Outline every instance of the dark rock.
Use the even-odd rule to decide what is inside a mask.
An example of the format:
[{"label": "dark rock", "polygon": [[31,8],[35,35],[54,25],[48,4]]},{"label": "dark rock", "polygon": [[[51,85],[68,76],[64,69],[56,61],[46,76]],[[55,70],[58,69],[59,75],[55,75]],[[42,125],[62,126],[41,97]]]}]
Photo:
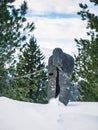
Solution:
[{"label": "dark rock", "polygon": [[55,97],[59,96],[59,100],[66,105],[67,105],[69,100],[70,94],[71,79],[71,75],[73,71],[74,67],[74,61],[73,57],[65,53],[59,48],[55,48],[53,51],[53,55],[49,58],[48,63],[48,79],[49,83],[48,88],[48,100],[52,98],[57,98]]}]

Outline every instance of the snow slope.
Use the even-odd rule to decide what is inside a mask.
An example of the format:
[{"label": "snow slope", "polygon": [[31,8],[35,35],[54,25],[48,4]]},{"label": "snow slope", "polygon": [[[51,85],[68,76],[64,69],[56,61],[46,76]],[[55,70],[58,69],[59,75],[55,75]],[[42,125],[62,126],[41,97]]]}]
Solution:
[{"label": "snow slope", "polygon": [[98,130],[98,103],[96,102],[69,102],[68,106],[65,106],[56,99],[52,99],[49,104],[39,104],[23,102],[18,101],[10,99],[4,97],[0,97],[0,130]]}]

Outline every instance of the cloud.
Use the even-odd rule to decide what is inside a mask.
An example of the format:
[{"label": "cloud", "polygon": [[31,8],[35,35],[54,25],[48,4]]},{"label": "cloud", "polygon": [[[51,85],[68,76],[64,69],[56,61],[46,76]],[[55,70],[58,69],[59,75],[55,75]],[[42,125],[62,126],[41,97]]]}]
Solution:
[{"label": "cloud", "polygon": [[[65,0],[59,0],[61,1],[57,0],[59,1],[55,0],[41,0],[43,1],[39,0],[26,0],[27,4],[28,2],[28,7],[31,11],[32,9],[32,13],[37,15],[38,14],[45,14],[53,12],[59,13],[63,13],[61,12],[66,13],[76,13],[79,8],[79,7],[78,5],[80,0],[74,0],[74,3],[73,0],[67,0],[69,1]],[[24,1],[22,0],[21,1],[20,3],[20,0],[16,0],[15,3],[16,7],[17,7]]]},{"label": "cloud", "polygon": [[30,21],[34,21],[36,28],[34,32],[35,35],[38,40],[41,44],[39,45],[44,46],[46,42],[46,46],[50,47],[55,46],[57,46],[57,44],[61,44],[62,46],[67,40],[67,44],[71,44],[71,42],[74,42],[74,38],[75,38],[79,39],[78,38],[82,37],[86,38],[87,37],[86,34],[86,23],[85,23],[78,18],[63,18],[59,19],[59,18],[54,19],[48,18],[40,18],[35,17],[34,19],[34,17],[32,18],[27,19]]},{"label": "cloud", "polygon": [[56,40],[62,39],[66,39],[73,38],[71,39],[78,37],[78,38],[82,36],[84,37],[84,31],[86,31],[85,27],[86,25],[85,23],[78,18],[67,18],[69,19],[64,18],[58,19],[60,18],[55,19],[43,18],[38,18],[37,20],[36,18],[35,26],[37,27],[35,31],[37,36],[37,37],[51,39],[58,39]]}]

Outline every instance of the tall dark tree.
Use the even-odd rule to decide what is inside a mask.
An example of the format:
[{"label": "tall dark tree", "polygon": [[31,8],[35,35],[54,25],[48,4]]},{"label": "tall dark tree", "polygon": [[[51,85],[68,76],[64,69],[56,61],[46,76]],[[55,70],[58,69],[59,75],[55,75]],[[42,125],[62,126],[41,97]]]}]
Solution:
[{"label": "tall dark tree", "polygon": [[45,69],[45,65],[43,61],[44,57],[39,48],[39,45],[38,47],[36,41],[34,37],[31,38],[29,43],[24,44],[23,48],[21,49],[22,53],[21,57],[20,55],[19,63],[17,65],[17,69],[18,75],[16,76],[20,77],[18,79],[18,84],[20,81],[20,88],[26,88],[26,92],[25,99],[26,97],[29,101],[29,99],[34,102],[41,103],[47,102],[46,101],[46,90],[47,92],[46,85],[46,80],[47,78]]},{"label": "tall dark tree", "polygon": [[[80,99],[84,101],[98,101],[98,16],[95,14],[90,12],[90,8],[89,10],[87,4],[83,5],[84,4],[80,4],[81,9],[83,9],[77,14],[81,15],[82,19],[83,20],[87,20],[87,28],[89,31],[88,30],[87,34],[89,38],[90,39],[82,39],[82,38],[79,40],[75,39],[75,40],[77,44],[78,52],[78,56],[75,56],[75,70],[73,76],[74,82],[79,86],[79,90],[81,95],[81,97]],[[94,3],[94,6],[97,6],[96,10],[97,8],[98,10],[98,0],[90,0],[90,2],[94,2],[92,4]]]}]

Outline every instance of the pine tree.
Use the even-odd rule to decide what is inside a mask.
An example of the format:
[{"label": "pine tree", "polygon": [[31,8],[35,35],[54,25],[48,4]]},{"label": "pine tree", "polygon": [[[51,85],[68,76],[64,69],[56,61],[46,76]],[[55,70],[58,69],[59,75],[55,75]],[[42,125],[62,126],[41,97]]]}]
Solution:
[{"label": "pine tree", "polygon": [[20,88],[25,88],[26,92],[26,93],[27,94],[23,95],[23,99],[21,100],[23,100],[25,96],[25,100],[27,97],[27,100],[38,103],[45,103],[46,101],[46,94],[47,96],[46,91],[47,93],[46,83],[47,75],[46,77],[45,65],[43,61],[44,57],[39,48],[39,45],[38,47],[36,41],[34,37],[33,37],[31,38],[29,43],[24,44],[23,48],[21,49],[22,53],[21,57],[20,55],[19,63],[17,65],[17,71],[18,75],[17,76],[19,77],[18,82],[18,86],[20,86]]},{"label": "pine tree", "polygon": [[12,86],[10,85],[11,83],[14,84],[15,82],[10,81],[10,76],[11,78],[14,74],[14,69],[16,62],[15,54],[17,50],[18,49],[19,49],[23,42],[26,41],[27,37],[30,38],[32,32],[34,28],[34,23],[28,23],[26,19],[25,15],[27,11],[27,5],[25,1],[23,4],[19,7],[21,8],[15,9],[15,7],[11,4],[16,0],[0,0],[0,95],[3,96],[7,96],[14,92],[14,90]]},{"label": "pine tree", "polygon": [[[89,32],[88,30],[87,34],[89,37],[89,39],[82,39],[82,38],[79,40],[75,39],[75,40],[77,44],[78,52],[78,56],[75,56],[75,70],[73,76],[74,81],[79,87],[79,89],[81,96],[80,100],[87,101],[98,101],[98,16],[94,15],[96,14],[91,13],[89,9],[88,8],[87,4],[83,5],[84,4],[80,4],[81,9],[83,9],[77,14],[81,15],[82,19],[83,20],[87,20],[87,29],[89,29]],[[94,2],[94,6],[97,6],[98,8],[98,0],[91,0],[89,1]]]}]

